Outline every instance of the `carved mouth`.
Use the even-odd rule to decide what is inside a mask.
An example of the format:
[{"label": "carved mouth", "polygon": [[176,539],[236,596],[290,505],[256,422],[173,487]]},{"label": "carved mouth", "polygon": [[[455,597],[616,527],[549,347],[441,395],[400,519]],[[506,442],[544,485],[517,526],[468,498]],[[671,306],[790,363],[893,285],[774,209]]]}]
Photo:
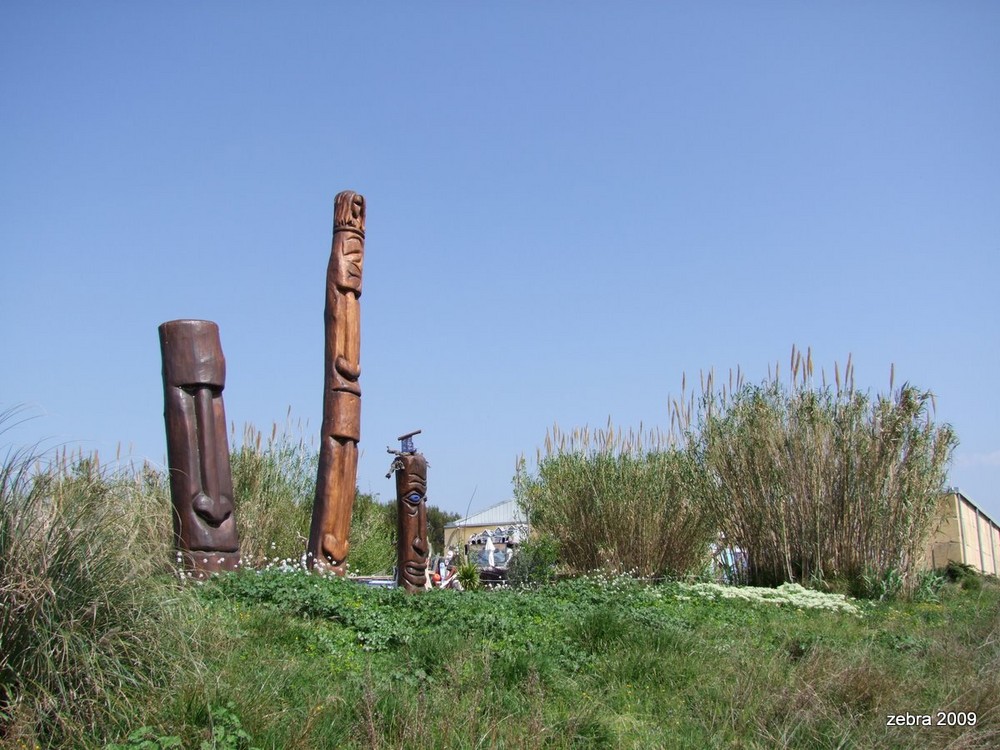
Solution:
[{"label": "carved mouth", "polygon": [[411,563],[404,564],[404,571],[411,577],[416,578],[420,578],[424,577],[425,568]]}]

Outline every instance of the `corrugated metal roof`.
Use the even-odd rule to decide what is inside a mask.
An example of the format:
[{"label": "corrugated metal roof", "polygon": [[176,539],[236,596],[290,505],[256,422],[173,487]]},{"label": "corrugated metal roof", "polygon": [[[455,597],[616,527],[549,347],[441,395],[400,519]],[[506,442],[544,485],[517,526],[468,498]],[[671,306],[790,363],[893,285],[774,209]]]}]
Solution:
[{"label": "corrugated metal roof", "polygon": [[446,524],[445,528],[453,528],[469,526],[501,526],[526,523],[525,517],[514,498],[494,505],[460,520]]}]

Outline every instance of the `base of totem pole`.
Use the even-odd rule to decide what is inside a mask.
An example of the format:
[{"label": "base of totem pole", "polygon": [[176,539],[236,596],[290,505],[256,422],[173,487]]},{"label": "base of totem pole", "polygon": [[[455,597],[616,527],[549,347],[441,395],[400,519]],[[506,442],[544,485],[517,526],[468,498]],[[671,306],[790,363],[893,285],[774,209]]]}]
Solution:
[{"label": "base of totem pole", "polygon": [[241,565],[241,557],[240,552],[215,552],[178,550],[177,555],[178,561],[186,575],[197,580],[203,580],[213,575],[238,569]]},{"label": "base of totem pole", "polygon": [[339,577],[345,577],[349,574],[345,562],[338,565],[332,564],[323,559],[319,559],[315,558],[310,554],[307,561],[307,566],[310,571],[319,574],[329,576],[335,575]]}]

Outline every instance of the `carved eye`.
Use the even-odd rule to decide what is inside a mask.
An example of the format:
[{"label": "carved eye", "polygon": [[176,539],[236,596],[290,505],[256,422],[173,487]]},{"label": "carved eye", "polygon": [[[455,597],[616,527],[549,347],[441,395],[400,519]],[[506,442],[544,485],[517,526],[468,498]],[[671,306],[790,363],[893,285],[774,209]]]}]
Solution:
[{"label": "carved eye", "polygon": [[412,503],[418,503],[421,499],[421,494],[414,492],[407,496],[407,500]]}]

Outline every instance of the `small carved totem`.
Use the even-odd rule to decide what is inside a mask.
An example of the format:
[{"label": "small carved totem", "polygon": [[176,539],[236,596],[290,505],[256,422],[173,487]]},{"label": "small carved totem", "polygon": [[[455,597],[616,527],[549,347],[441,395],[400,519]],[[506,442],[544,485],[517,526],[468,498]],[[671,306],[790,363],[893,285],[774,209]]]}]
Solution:
[{"label": "small carved totem", "polygon": [[387,448],[387,452],[396,455],[387,478],[395,471],[397,502],[397,584],[410,593],[424,589],[426,580],[426,570],[429,548],[427,527],[426,486],[427,463],[425,457],[415,450],[412,437],[421,432],[419,430],[399,437],[401,448],[398,452]]},{"label": "small carved totem", "polygon": [[333,240],[326,281],[325,326],[325,366],[323,412],[318,473],[307,558],[309,567],[333,570],[338,575],[345,575],[352,512],[356,488],[361,397],[360,384],[360,305],[365,232],[365,199],[357,193],[345,190],[335,197]]},{"label": "small carved totem", "polygon": [[175,320],[159,325],[165,399],[165,417],[171,493],[173,503],[175,544],[186,568],[200,579],[211,573],[235,569],[241,561],[233,501],[233,489],[222,392],[225,385],[225,364],[217,323],[200,320]]}]

